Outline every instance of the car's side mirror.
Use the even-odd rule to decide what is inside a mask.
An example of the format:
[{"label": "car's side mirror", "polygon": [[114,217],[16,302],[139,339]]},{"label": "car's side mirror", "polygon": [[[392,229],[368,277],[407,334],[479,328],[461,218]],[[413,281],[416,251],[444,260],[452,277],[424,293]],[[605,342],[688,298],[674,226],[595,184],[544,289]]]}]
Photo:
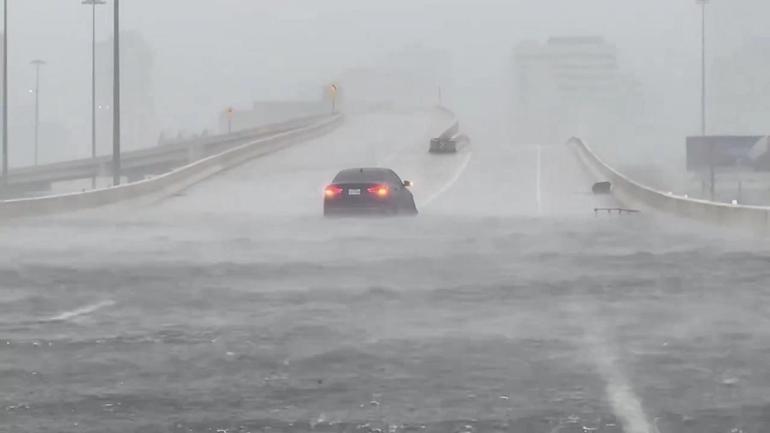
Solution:
[{"label": "car's side mirror", "polygon": [[406,181],[403,181],[403,186],[406,187],[410,187],[414,184],[410,181],[408,180],[404,180]]}]

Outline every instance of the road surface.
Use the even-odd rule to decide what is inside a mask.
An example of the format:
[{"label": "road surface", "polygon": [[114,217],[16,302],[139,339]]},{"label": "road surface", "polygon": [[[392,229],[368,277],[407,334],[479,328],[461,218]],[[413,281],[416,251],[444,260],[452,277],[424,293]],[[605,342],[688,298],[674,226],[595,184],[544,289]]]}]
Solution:
[{"label": "road surface", "polygon": [[[594,217],[592,207],[613,204],[590,195],[590,183],[565,144],[557,143],[515,147],[491,133],[472,133],[472,146],[455,155],[428,156],[428,139],[443,121],[431,113],[383,113],[353,116],[334,133],[245,164],[152,207],[95,212],[17,222],[3,226],[0,247],[0,432],[431,432],[472,433],[493,432],[765,432],[770,424],[770,352],[768,247],[760,241],[707,234],[699,229],[648,216]],[[418,218],[324,220],[321,216],[321,189],[341,167],[386,164],[415,183],[414,191],[421,214]]]}]

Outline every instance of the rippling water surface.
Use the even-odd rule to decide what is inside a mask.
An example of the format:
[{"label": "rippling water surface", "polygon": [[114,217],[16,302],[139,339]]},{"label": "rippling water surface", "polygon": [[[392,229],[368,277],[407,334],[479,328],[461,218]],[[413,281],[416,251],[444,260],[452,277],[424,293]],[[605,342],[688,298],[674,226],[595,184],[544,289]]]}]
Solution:
[{"label": "rippling water surface", "polygon": [[[88,236],[89,230],[110,231],[113,224],[64,221],[55,228],[28,223],[18,226],[5,255],[13,259],[0,266],[0,396],[3,422],[13,431],[266,431],[352,431],[381,429],[447,431],[641,431],[682,432],[762,431],[767,425],[770,341],[768,318],[770,295],[766,285],[770,252],[748,240],[706,237],[691,230],[662,231],[652,219],[427,217],[413,219],[325,221],[313,216],[290,219],[232,220],[216,229],[208,217],[188,220],[182,232],[152,217],[119,227],[113,244],[105,245]],[[37,254],[48,229],[83,242],[76,248],[61,252],[53,245],[44,258]]]}]

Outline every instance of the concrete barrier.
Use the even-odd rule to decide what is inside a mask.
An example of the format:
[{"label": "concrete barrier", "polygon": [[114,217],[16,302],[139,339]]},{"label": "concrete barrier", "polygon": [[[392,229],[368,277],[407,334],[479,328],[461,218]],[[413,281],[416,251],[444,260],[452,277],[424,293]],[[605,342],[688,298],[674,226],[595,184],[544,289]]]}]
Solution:
[{"label": "concrete barrier", "polygon": [[220,153],[207,157],[152,178],[109,188],[66,194],[35,198],[0,201],[0,220],[15,218],[61,213],[95,208],[134,200],[152,201],[175,194],[215,174],[243,163],[249,160],[280,150],[295,143],[319,136],[332,130],[342,122],[342,116],[332,116],[313,124],[251,141]]},{"label": "concrete barrier", "polygon": [[573,146],[581,162],[596,181],[608,181],[612,183],[612,192],[615,198],[628,207],[639,207],[659,211],[664,213],[730,228],[745,229],[764,234],[770,233],[770,207],[736,205],[689,198],[665,191],[659,191],[641,184],[629,178],[608,165],[582,140],[578,138],[570,138],[568,145]]},{"label": "concrete barrier", "polygon": [[465,147],[470,144],[470,138],[464,133],[460,131],[460,124],[455,113],[444,106],[439,105],[435,107],[437,112],[447,117],[447,126],[437,132],[437,135],[430,139],[429,153],[436,154],[454,154],[461,148]]}]

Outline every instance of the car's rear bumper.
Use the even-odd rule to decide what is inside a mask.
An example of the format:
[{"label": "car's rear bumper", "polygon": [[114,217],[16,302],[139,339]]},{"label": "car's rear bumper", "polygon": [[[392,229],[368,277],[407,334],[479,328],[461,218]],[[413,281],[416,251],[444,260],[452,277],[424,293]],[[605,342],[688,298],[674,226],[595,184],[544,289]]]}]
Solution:
[{"label": "car's rear bumper", "polygon": [[363,205],[359,204],[345,204],[345,203],[334,203],[336,204],[324,203],[324,215],[329,216],[364,216],[368,215],[373,216],[394,215],[398,212],[390,203],[372,204]]}]

